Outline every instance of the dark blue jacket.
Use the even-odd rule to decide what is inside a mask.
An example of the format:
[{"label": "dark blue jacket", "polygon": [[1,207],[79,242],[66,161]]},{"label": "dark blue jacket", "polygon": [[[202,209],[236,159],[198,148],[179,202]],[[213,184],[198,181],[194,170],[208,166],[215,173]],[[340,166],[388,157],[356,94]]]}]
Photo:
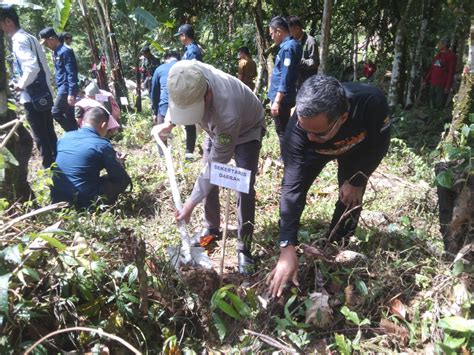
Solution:
[{"label": "dark blue jacket", "polygon": [[104,179],[100,177],[100,172],[104,169],[108,172],[107,180],[115,184],[122,184],[124,190],[131,181],[123,166],[116,160],[116,153],[109,140],[100,136],[93,127],[85,126],[78,130],[67,132],[58,142],[56,165],[53,177],[52,198],[53,202],[66,201],[75,204],[79,207],[88,207],[96,198],[104,193]]},{"label": "dark blue jacket", "polygon": [[69,48],[62,44],[60,44],[54,51],[53,55],[53,59],[55,67],[55,83],[58,91],[58,95],[76,95],[78,91],[78,72],[76,59],[73,51]]},{"label": "dark blue jacket", "polygon": [[190,60],[195,59],[202,62],[202,60],[203,62],[201,49],[199,47],[195,42],[193,42],[188,45],[184,48],[186,49],[184,54],[182,58],[184,60]]},{"label": "dark blue jacket", "polygon": [[302,55],[302,48],[299,42],[291,37],[289,36],[284,39],[280,45],[280,48],[275,60],[274,68],[272,74],[270,88],[268,92],[268,98],[273,102],[278,92],[281,92],[285,94],[282,103],[285,104],[294,105],[296,97],[296,91],[298,75],[298,70]]},{"label": "dark blue jacket", "polygon": [[159,66],[154,72],[151,84],[151,94],[152,108],[154,115],[158,114],[165,117],[168,106],[168,95],[167,80],[168,74],[171,68],[178,60],[173,60]]}]

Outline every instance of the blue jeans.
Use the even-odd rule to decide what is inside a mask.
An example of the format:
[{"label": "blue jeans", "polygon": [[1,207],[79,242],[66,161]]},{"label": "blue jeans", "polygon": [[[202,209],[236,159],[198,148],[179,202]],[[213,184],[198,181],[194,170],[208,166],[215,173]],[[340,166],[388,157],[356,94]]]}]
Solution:
[{"label": "blue jeans", "polygon": [[56,98],[52,110],[52,114],[55,121],[62,127],[64,131],[69,132],[67,131],[77,130],[78,126],[76,120],[74,116],[74,107],[69,105],[67,101],[68,94],[59,94]]}]

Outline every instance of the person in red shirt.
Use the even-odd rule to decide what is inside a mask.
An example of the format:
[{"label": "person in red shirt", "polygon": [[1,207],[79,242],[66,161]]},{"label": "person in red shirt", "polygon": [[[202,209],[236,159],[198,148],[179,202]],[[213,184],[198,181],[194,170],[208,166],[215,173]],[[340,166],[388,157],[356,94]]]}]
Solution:
[{"label": "person in red shirt", "polygon": [[363,74],[365,78],[370,79],[371,79],[374,74],[376,70],[376,68],[375,64],[371,61],[369,60],[364,63]]},{"label": "person in red shirt", "polygon": [[430,94],[431,106],[434,108],[443,108],[445,104],[448,95],[452,87],[453,83],[456,64],[456,56],[449,48],[449,42],[447,38],[442,38],[437,45],[439,51],[435,56],[432,62],[429,70],[423,82],[430,85]]}]

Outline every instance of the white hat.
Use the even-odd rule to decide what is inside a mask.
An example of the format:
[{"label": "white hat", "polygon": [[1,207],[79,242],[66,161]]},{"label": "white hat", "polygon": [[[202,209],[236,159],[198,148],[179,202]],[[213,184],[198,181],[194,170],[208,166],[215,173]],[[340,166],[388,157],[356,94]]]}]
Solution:
[{"label": "white hat", "polygon": [[93,97],[95,97],[95,95],[100,93],[100,91],[97,85],[93,82],[89,83],[84,90],[86,96]]},{"label": "white hat", "polygon": [[168,76],[167,83],[169,95],[169,113],[171,122],[175,124],[188,125],[192,125],[201,122],[204,116],[204,105],[205,107],[204,97],[207,91],[207,81],[203,73],[195,61],[184,60],[176,63],[171,69]]}]

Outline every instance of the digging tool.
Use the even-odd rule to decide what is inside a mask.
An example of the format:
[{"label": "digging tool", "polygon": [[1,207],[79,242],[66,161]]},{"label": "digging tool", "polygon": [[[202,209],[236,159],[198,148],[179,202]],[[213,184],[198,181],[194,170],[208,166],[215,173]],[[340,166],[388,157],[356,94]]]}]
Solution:
[{"label": "digging tool", "polygon": [[[169,247],[167,250],[172,262],[177,268],[181,265],[186,264],[197,265],[207,268],[211,268],[212,266],[209,258],[202,247],[191,247],[190,240],[187,230],[185,221],[178,221],[178,225],[181,241],[181,245],[178,247]],[[177,210],[182,210],[182,205],[181,199],[176,179],[170,149],[165,144],[156,131],[152,130],[152,134],[159,148],[163,152],[174,203]]]}]

